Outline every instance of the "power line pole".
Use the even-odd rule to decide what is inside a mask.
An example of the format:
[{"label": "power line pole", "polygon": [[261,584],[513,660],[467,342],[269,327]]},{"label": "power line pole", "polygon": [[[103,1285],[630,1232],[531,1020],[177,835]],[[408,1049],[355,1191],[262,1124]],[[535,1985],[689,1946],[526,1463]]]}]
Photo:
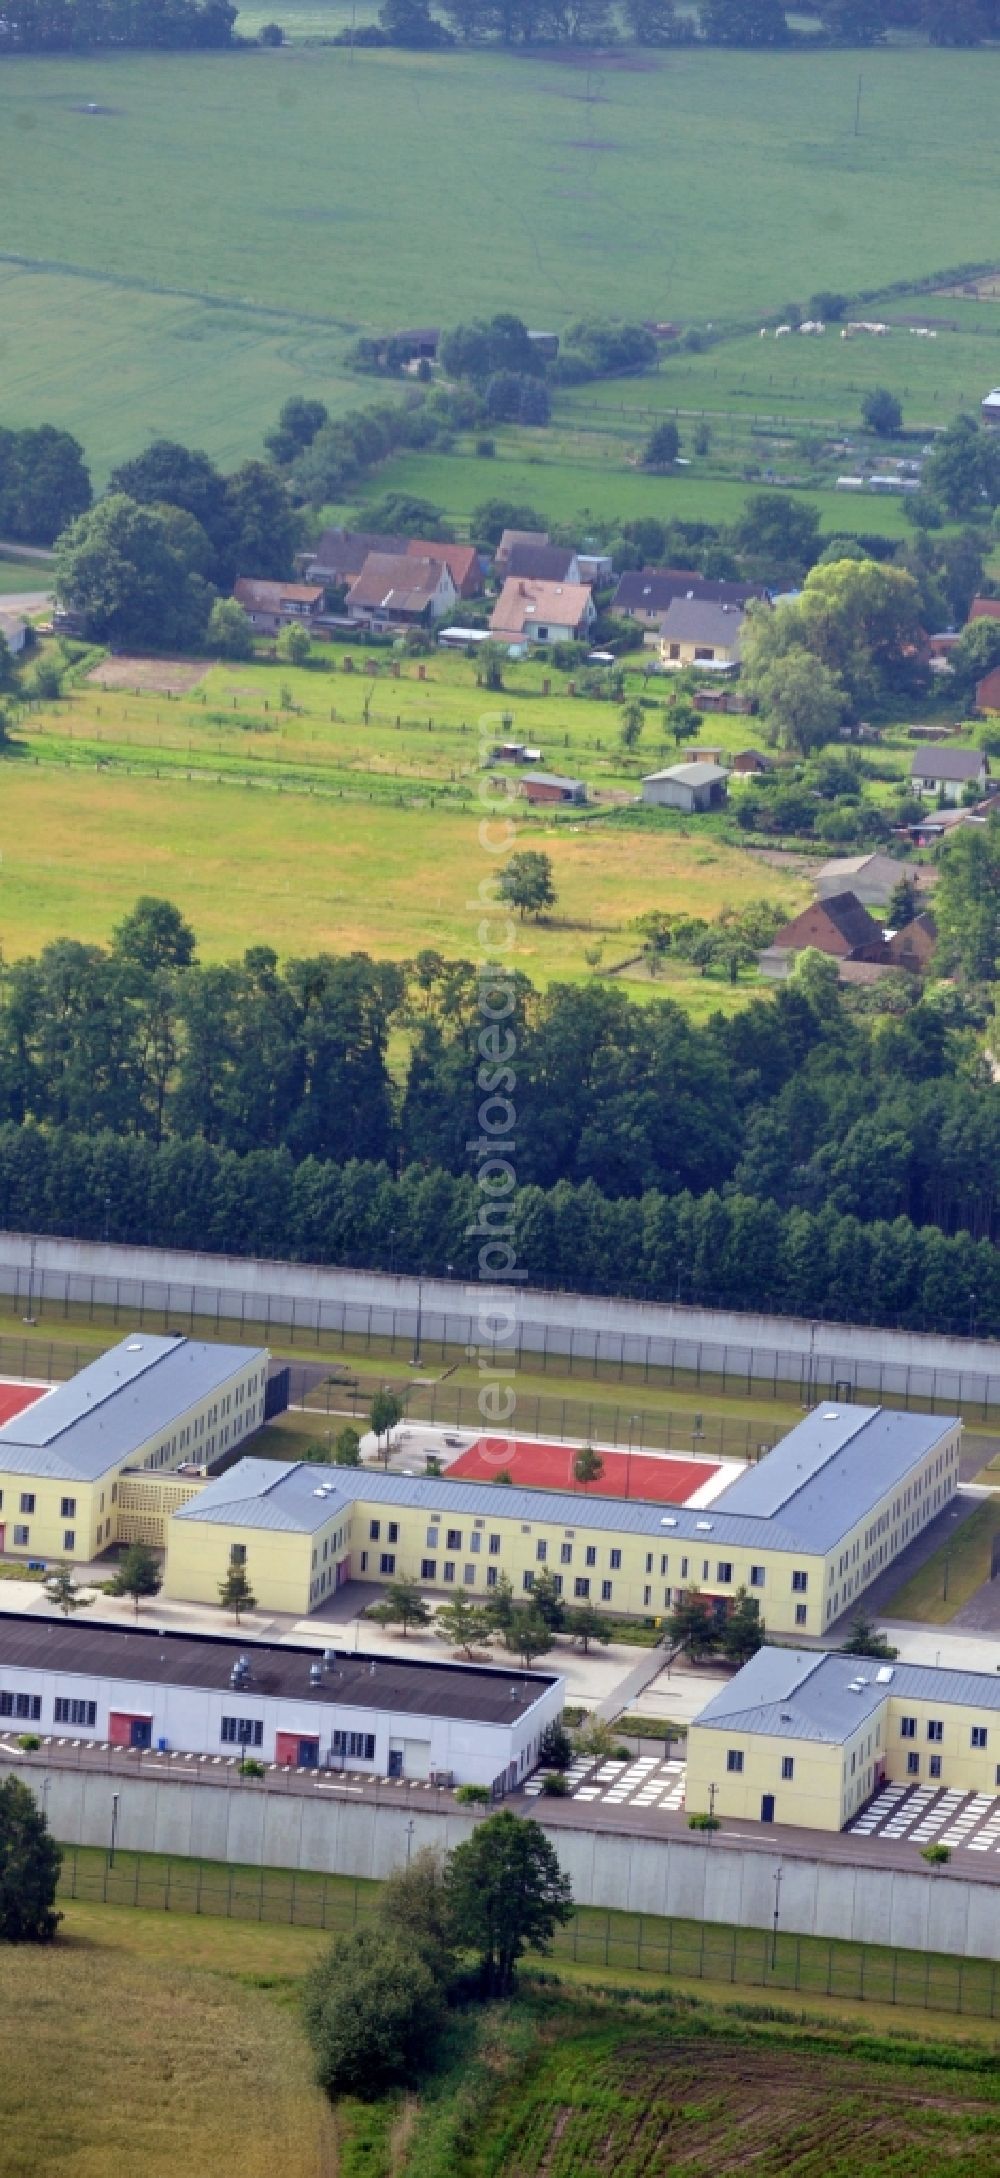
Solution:
[{"label": "power line pole", "polygon": [[771,1971],[775,1970],[777,1962],[777,1944],[779,1925],[780,1903],[780,1894],[783,1872],[780,1864],[774,1876],[775,1901],[773,1915],[773,1924],[771,1954]]}]

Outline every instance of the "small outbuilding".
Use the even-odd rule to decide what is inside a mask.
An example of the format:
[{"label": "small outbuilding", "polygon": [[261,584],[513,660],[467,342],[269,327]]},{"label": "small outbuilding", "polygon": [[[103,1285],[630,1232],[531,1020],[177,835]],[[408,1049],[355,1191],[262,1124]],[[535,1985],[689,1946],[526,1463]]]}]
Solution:
[{"label": "small outbuilding", "polygon": [[642,800],[646,805],[679,809],[689,814],[700,813],[724,806],[727,798],[727,773],[718,763],[697,761],[675,765],[646,776],[642,782]]},{"label": "small outbuilding", "polygon": [[763,774],[771,769],[771,760],[761,752],[751,747],[736,753],[732,760],[731,770],[738,775],[745,776]]},{"label": "small outbuilding", "polygon": [[521,797],[532,804],[565,804],[584,805],[587,800],[587,790],[585,782],[565,776],[535,771],[521,780],[518,790]]},{"label": "small outbuilding", "polygon": [[819,900],[827,899],[849,891],[866,906],[887,906],[899,878],[907,873],[901,864],[890,856],[875,852],[869,854],[830,860],[821,867],[816,878],[816,889]]}]

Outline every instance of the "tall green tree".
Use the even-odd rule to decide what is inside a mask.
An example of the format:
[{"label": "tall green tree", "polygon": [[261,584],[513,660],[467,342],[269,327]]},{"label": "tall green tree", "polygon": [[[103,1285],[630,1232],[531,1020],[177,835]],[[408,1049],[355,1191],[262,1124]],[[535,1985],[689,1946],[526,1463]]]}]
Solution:
[{"label": "tall green tree", "polygon": [[252,1612],[256,1607],[257,1599],[253,1591],[245,1565],[230,1562],[223,1580],[219,1585],[220,1608],[232,1613],[238,1626],[244,1612]]},{"label": "tall green tree", "polygon": [[502,1643],[507,1652],[518,1657],[526,1670],[530,1670],[536,1658],[549,1652],[553,1644],[553,1630],[544,1616],[529,1606],[515,1605],[509,1623],[502,1628]]},{"label": "tall green tree", "polygon": [[547,907],[554,905],[556,897],[550,856],[538,850],[521,850],[510,855],[501,873],[498,888],[499,898],[520,911],[522,918],[529,914],[537,919]]},{"label": "tall green tree", "polygon": [[506,1810],[483,1821],[451,1855],[446,1879],[457,1946],[477,1954],[482,1992],[491,1997],[507,1997],[514,1987],[517,1962],[528,1949],[546,1952],[557,1928],[571,1918],[572,1894],[569,1880],[562,1872],[555,1851],[537,1822],[521,1820]]},{"label": "tall green tree", "polygon": [[446,2020],[446,1991],[434,1968],[406,1936],[380,1926],[343,1936],[309,1974],[304,1994],[304,2019],[313,2051],[317,2082],[333,2100],[347,2094],[371,2101],[402,2085],[413,2085],[432,2059]]},{"label": "tall green tree", "polygon": [[9,1943],[52,1941],[62,1915],[54,1908],[62,1851],[49,1834],[46,1817],[38,1808],[31,1790],[18,1779],[10,1776],[0,1786],[0,1939]]},{"label": "tall green tree", "polygon": [[154,506],[143,506],[122,494],[111,494],[69,526],[59,538],[55,558],[55,589],[61,603],[79,613],[87,637],[121,647],[198,648],[205,631],[214,596],[202,576],[193,572],[171,539],[170,514]]},{"label": "tall green tree", "polygon": [[721,1651],[728,1661],[740,1665],[746,1663],[765,1644],[766,1632],[758,1600],[750,1595],[744,1587],[739,1587],[733,1599],[733,1603],[721,1629]]},{"label": "tall green tree", "polygon": [[387,1467],[391,1447],[392,1433],[402,1419],[403,1405],[397,1396],[383,1388],[373,1395],[370,1410],[370,1427],[376,1439],[376,1446],[381,1456],[384,1439],[384,1454]]},{"label": "tall green tree", "polygon": [[132,1596],[135,1615],[138,1619],[140,1600],[157,1594],[162,1584],[162,1572],[159,1558],[143,1543],[133,1543],[122,1553],[117,1572],[109,1584],[109,1591],[116,1596]]},{"label": "tall green tree", "polygon": [[488,1646],[493,1636],[494,1627],[485,1604],[468,1595],[464,1589],[457,1589],[447,1602],[438,1608],[434,1630],[453,1647],[460,1648],[470,1661],[477,1647]]},{"label": "tall green tree", "polygon": [[405,1639],[411,1627],[423,1628],[431,1623],[432,1613],[416,1581],[402,1575],[387,1583],[383,1600],[369,1607],[364,1616],[384,1625],[398,1624]]},{"label": "tall green tree", "polygon": [[714,1651],[719,1646],[720,1630],[711,1601],[694,1588],[681,1592],[668,1618],[668,1632],[671,1643],[687,1651],[693,1661],[698,1661]]},{"label": "tall green tree", "polygon": [[960,826],[941,859],[939,880],[933,904],[943,962],[955,966],[968,981],[994,982],[1000,962],[1000,822],[994,814],[985,826]]}]

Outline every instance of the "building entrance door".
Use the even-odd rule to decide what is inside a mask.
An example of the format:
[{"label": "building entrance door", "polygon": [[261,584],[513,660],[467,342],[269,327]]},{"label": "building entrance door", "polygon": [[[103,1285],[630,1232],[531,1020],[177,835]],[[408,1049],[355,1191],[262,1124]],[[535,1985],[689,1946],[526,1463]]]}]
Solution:
[{"label": "building entrance door", "polygon": [[151,1748],[152,1732],[151,1720],[134,1717],[131,1721],[129,1745],[136,1750],[145,1750]]},{"label": "building entrance door", "polygon": [[391,1748],[389,1752],[387,1773],[389,1778],[401,1778],[403,1774],[403,1768],[404,1756],[402,1748]]},{"label": "building entrance door", "polygon": [[775,1798],[773,1794],[763,1794],[761,1804],[761,1822],[768,1824],[773,1823],[775,1818]]}]

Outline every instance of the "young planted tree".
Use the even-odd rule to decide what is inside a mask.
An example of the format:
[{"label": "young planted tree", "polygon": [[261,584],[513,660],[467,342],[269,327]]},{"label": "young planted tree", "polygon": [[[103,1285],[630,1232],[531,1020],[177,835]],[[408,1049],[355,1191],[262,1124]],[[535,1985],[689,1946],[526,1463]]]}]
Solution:
[{"label": "young planted tree", "polygon": [[134,1543],[126,1549],[120,1561],[118,1571],[109,1585],[109,1592],[117,1596],[131,1595],[134,1605],[134,1614],[138,1618],[140,1599],[157,1595],[162,1584],[162,1572],[159,1560],[149,1547],[141,1543]]},{"label": "young planted tree", "polygon": [[416,1582],[408,1577],[402,1576],[387,1583],[384,1600],[367,1608],[365,1616],[382,1625],[399,1624],[405,1639],[411,1626],[424,1627],[431,1622],[432,1613]]},{"label": "young planted tree", "polygon": [[53,1568],[45,1582],[43,1591],[49,1604],[59,1609],[66,1619],[79,1610],[90,1607],[95,1601],[94,1593],[85,1593],[81,1587],[73,1581],[71,1565],[61,1560]]},{"label": "young planted tree", "polygon": [[350,1468],[356,1468],[361,1465],[360,1452],[360,1438],[358,1432],[349,1426],[342,1429],[335,1440],[334,1451],[334,1464]]},{"label": "young planted tree", "polygon": [[508,1575],[502,1573],[496,1585],[489,1593],[487,1601],[487,1610],[491,1626],[497,1631],[504,1632],[512,1625],[515,1608],[512,1586]]},{"label": "young planted tree", "polygon": [[859,1611],[851,1620],[848,1640],[843,1644],[843,1652],[850,1655],[866,1656],[892,1660],[898,1656],[898,1650],[888,1642],[885,1636],[863,1612]]},{"label": "young planted tree", "polygon": [[546,1727],[539,1742],[539,1763],[541,1767],[564,1771],[570,1767],[573,1759],[573,1743],[567,1730],[561,1722],[554,1722]]},{"label": "young planted tree", "polygon": [[682,1592],[668,1619],[668,1632],[671,1643],[686,1650],[693,1661],[698,1661],[717,1649],[719,1642],[719,1629],[710,1600],[693,1588]]},{"label": "young planted tree", "polygon": [[588,1653],[591,1642],[607,1645],[612,1637],[609,1624],[592,1602],[586,1601],[574,1607],[568,1615],[567,1629],[575,1646],[579,1646],[584,1654]]},{"label": "young planted tree", "polygon": [[308,632],[301,623],[292,621],[281,633],[278,642],[279,655],[290,664],[300,666],[306,663],[310,655],[311,644]]},{"label": "young planted tree", "polygon": [[644,713],[642,704],[636,699],[631,699],[622,709],[620,716],[620,737],[623,748],[629,751],[634,750],[639,742],[644,722]]},{"label": "young planted tree", "polygon": [[766,1630],[757,1600],[749,1595],[745,1588],[741,1586],[734,1597],[732,1609],[721,1631],[722,1652],[728,1661],[741,1665],[747,1662],[763,1646],[766,1639]]},{"label": "young planted tree", "polygon": [[464,1589],[458,1589],[448,1602],[438,1608],[434,1629],[441,1638],[458,1648],[471,1660],[475,1647],[488,1645],[492,1638],[494,1629],[488,1609],[469,1595]]},{"label": "young planted tree", "polygon": [[31,1790],[13,1776],[0,1784],[0,1939],[10,1943],[51,1941],[62,1916],[55,1910],[55,1898],[62,1852],[49,1834],[46,1817],[38,1808]]},{"label": "young planted tree", "polygon": [[602,1479],[604,1474],[604,1463],[602,1457],[591,1445],[587,1444],[582,1447],[575,1457],[573,1463],[573,1479],[584,1488]]},{"label": "young planted tree", "polygon": [[537,1656],[548,1653],[552,1646],[553,1636],[549,1626],[540,1614],[529,1608],[518,1606],[513,1611],[511,1623],[502,1630],[503,1647],[510,1653],[519,1657],[525,1669],[530,1669]]},{"label": "young planted tree", "polygon": [[225,1578],[219,1585],[220,1604],[223,1609],[232,1612],[238,1626],[243,1612],[255,1610],[257,1601],[251,1587],[245,1566],[241,1564],[230,1563]]},{"label": "young planted tree", "polygon": [[392,1432],[402,1419],[403,1405],[397,1396],[383,1389],[373,1395],[370,1411],[370,1424],[380,1456],[382,1455],[382,1440],[385,1439],[384,1456],[387,1468],[391,1444]]},{"label": "young planted tree", "polygon": [[561,1631],[565,1622],[565,1606],[554,1576],[547,1567],[543,1567],[535,1576],[530,1598],[529,1608],[536,1615],[541,1618],[552,1634]]},{"label": "young planted tree", "polygon": [[470,1837],[453,1851],[448,1868],[447,1883],[456,1944],[477,1955],[484,1996],[507,1997],[514,1987],[516,1964],[527,1949],[546,1951],[557,1928],[571,1918],[572,1887],[540,1825],[504,1811],[479,1824]]}]

